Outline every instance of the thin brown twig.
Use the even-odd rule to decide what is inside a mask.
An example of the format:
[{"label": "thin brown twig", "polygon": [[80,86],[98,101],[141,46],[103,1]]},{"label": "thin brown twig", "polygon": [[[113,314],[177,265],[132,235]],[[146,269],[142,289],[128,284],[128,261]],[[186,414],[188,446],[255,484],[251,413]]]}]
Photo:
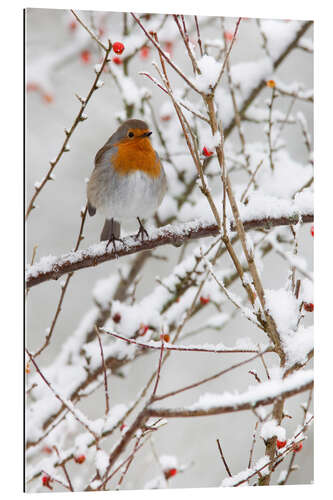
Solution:
[{"label": "thin brown twig", "polygon": [[95,324],[95,329],[96,335],[98,339],[100,350],[102,362],[104,377],[105,400],[106,405],[105,409],[105,413],[106,417],[108,415],[110,410],[109,401],[109,395],[107,377],[105,362],[102,344],[97,326]]},{"label": "thin brown twig", "polygon": [[155,401],[159,401],[170,397],[180,393],[197,387],[217,378],[221,376],[258,358],[261,354],[257,354],[257,355],[238,363],[231,366],[218,372],[211,376],[205,378],[197,382],[181,388],[162,395],[158,395],[155,397]]},{"label": "thin brown twig", "polygon": [[142,436],[139,436],[136,440],[133,451],[132,452],[127,462],[127,463],[126,467],[121,476],[118,482],[117,488],[118,490],[123,481],[135,456],[135,455],[139,448],[139,446]]},{"label": "thin brown twig", "polygon": [[98,437],[95,432],[92,430],[87,422],[82,420],[82,419],[73,408],[72,405],[68,404],[59,394],[54,388],[41,371],[34,358],[32,354],[26,348],[25,350],[34,366],[37,372],[53,394],[62,404],[73,416],[94,438],[98,443]]},{"label": "thin brown twig", "polygon": [[221,445],[219,439],[216,439],[219,452],[224,465],[228,475],[230,476],[228,477],[232,477],[232,474],[226,461],[223,453]]},{"label": "thin brown twig", "polygon": [[250,451],[248,466],[249,470],[250,469],[252,465],[252,461],[254,449],[256,441],[256,436],[259,423],[259,421],[257,421],[255,427],[253,434],[252,443]]},{"label": "thin brown twig", "polygon": [[161,346],[159,359],[157,371],[156,375],[156,379],[153,391],[151,397],[151,401],[154,401],[155,399],[156,393],[158,386],[160,378],[161,367],[162,365],[162,361],[164,349],[164,345],[163,334],[161,337]]},{"label": "thin brown twig", "polygon": [[200,30],[198,21],[197,16],[194,16],[196,28],[197,35],[197,39],[200,52],[201,57],[203,57],[204,54],[203,53],[201,38],[200,34]]},{"label": "thin brown twig", "polygon": [[256,175],[263,163],[264,159],[262,159],[252,174],[249,180],[248,184],[246,188],[242,194],[240,200],[242,202],[244,201],[250,187],[252,183],[254,183]]},{"label": "thin brown twig", "polygon": [[237,21],[231,42],[225,57],[222,67],[216,82],[212,88],[212,93],[214,93],[221,80],[222,77],[233,46],[234,42],[236,38],[241,19],[243,18],[239,17]]},{"label": "thin brown twig", "polygon": [[183,352],[189,352],[220,353],[257,353],[260,351],[253,349],[254,350],[248,349],[215,349],[195,347],[191,347],[172,345],[166,344],[161,342],[161,345],[156,345],[148,344],[140,342],[135,339],[122,336],[114,332],[109,331],[103,328],[100,328],[100,331],[110,335],[126,342],[134,344],[139,347],[158,350],[174,351]]},{"label": "thin brown twig", "polygon": [[187,51],[189,57],[191,61],[194,75],[197,74],[195,73],[200,74],[201,72],[197,64],[197,62],[193,54],[189,44],[189,38],[187,33],[186,28],[184,17],[185,16],[181,16],[182,21],[183,25],[183,30],[181,26],[177,15],[173,15],[174,20],[178,28],[180,34],[182,38]]},{"label": "thin brown twig", "polygon": [[155,40],[153,36],[150,35],[139,19],[135,15],[135,14],[131,12],[132,16],[143,31],[148,39],[152,42],[159,52],[159,53],[168,63],[178,74],[192,89],[193,90],[198,93],[201,94],[201,93],[196,87],[185,75],[172,61],[169,57],[161,47],[159,43]]},{"label": "thin brown twig", "polygon": [[93,94],[98,88],[98,82],[101,75],[108,60],[109,54],[112,48],[110,40],[102,63],[96,74],[95,78],[86,98],[82,99],[81,97],[77,96],[81,104],[81,106],[70,129],[69,130],[65,129],[65,139],[54,161],[50,161],[50,167],[43,179],[35,188],[35,191],[28,205],[25,217],[25,221],[34,207],[35,201],[41,191],[49,180],[52,180],[52,175],[53,171],[65,152],[69,151],[68,144],[70,139],[78,124],[85,120],[84,112]]},{"label": "thin brown twig", "polygon": [[260,349],[260,347],[258,344],[258,349],[260,353],[260,358],[265,370],[266,375],[268,380],[270,380],[270,376],[267,365],[264,358],[263,354]]},{"label": "thin brown twig", "polygon": [[[71,482],[67,469],[65,463],[62,463],[61,465],[61,469],[62,468],[68,483],[68,487],[70,491],[74,492],[74,489]],[[60,455],[57,446],[54,445],[53,447],[55,450],[57,454],[59,459],[60,459]]]},{"label": "thin brown twig", "polygon": [[274,171],[273,152],[272,137],[272,124],[273,126],[272,120],[272,116],[274,99],[276,98],[275,87],[274,85],[272,89],[271,99],[269,105],[268,127],[267,138],[268,136],[269,154],[269,158],[270,162],[271,170]]},{"label": "thin brown twig", "polygon": [[[89,34],[93,40],[97,42],[97,43],[105,52],[108,51],[108,47],[105,46],[99,39],[88,27],[76,13],[73,9],[70,9],[70,11],[74,16],[78,22]],[[112,49],[112,44],[111,47]]]},{"label": "thin brown twig", "polygon": [[[34,353],[34,357],[38,357],[44,350],[49,344],[55,328],[58,317],[62,309],[62,304],[70,281],[74,273],[70,272],[67,276],[65,282],[61,288],[61,292],[56,311],[52,321],[51,325],[45,338],[44,344],[39,348],[37,352]],[[81,211],[81,222],[79,231],[75,247],[73,252],[77,251],[83,238],[82,234],[86,218],[87,212],[87,205],[82,213]]]}]

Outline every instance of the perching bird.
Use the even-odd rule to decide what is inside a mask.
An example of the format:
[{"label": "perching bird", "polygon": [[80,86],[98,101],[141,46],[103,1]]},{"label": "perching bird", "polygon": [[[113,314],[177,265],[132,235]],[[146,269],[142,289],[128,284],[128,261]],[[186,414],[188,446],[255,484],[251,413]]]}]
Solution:
[{"label": "perching bird", "polygon": [[96,154],[95,161],[95,166],[87,186],[88,212],[92,217],[98,211],[104,215],[106,219],[100,238],[101,241],[108,240],[107,247],[112,240],[115,251],[115,240],[120,241],[120,221],[136,217],[139,223],[139,230],[136,237],[149,236],[140,219],[148,217],[155,213],[162,201],[167,188],[166,176],[158,155],[152,146],[150,139],[151,132],[145,122],[137,119],[130,119],[123,123]]}]

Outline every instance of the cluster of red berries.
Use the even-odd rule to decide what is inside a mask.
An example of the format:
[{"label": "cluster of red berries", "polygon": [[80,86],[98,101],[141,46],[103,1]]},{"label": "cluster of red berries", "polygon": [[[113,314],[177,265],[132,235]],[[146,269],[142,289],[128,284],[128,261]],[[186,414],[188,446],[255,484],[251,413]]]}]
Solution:
[{"label": "cluster of red berries", "polygon": [[[121,55],[125,49],[124,43],[120,42],[114,42],[112,46],[112,48],[115,54]],[[81,52],[80,58],[81,56],[81,61],[85,64],[89,64],[91,61],[91,51],[87,49],[86,49]],[[121,58],[117,56],[114,56],[112,60],[116,65],[120,65],[123,62]]]},{"label": "cluster of red berries", "polygon": [[[123,52],[125,48],[124,44],[121,42],[115,42],[114,44],[113,42],[112,48],[115,53],[121,55]],[[119,65],[121,65],[123,61],[122,60],[120,57],[116,56],[115,55],[112,60],[114,64]]]},{"label": "cluster of red berries", "polygon": [[304,303],[303,306],[305,311],[309,312],[313,312],[314,310],[314,304],[312,303]]}]

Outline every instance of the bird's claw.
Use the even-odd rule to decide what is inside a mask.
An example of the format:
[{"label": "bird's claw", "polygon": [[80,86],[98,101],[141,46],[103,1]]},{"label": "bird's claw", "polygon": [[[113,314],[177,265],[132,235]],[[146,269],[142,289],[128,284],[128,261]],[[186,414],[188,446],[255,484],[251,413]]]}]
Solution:
[{"label": "bird's claw", "polygon": [[113,235],[112,235],[110,239],[108,241],[106,245],[105,251],[106,250],[107,251],[109,244],[112,242],[114,253],[118,254],[117,253],[116,246],[115,244],[115,241],[118,241],[122,243],[123,245],[123,240],[120,238],[118,238]]},{"label": "bird's claw", "polygon": [[137,219],[139,223],[139,229],[136,235],[137,240],[140,236],[141,234],[141,241],[143,241],[145,235],[149,240],[149,235],[147,231],[144,227],[138,216]]}]

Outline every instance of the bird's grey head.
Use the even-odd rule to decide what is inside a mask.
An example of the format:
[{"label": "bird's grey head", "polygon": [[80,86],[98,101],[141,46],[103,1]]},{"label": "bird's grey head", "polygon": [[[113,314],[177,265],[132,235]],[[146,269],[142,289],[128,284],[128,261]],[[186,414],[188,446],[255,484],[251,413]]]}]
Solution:
[{"label": "bird's grey head", "polygon": [[113,144],[125,139],[137,139],[143,137],[148,137],[152,134],[146,122],[136,119],[131,119],[126,121],[122,124],[119,127],[113,135],[110,142]]}]

